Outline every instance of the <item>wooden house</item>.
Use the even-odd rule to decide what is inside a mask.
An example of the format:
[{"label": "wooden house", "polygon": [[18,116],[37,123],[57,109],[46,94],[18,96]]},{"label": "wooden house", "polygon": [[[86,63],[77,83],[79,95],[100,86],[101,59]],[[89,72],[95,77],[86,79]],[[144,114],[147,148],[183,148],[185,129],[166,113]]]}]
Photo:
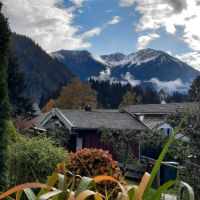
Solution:
[{"label": "wooden house", "polygon": [[[100,148],[105,150],[109,150],[110,153],[112,153],[112,144],[106,145],[100,142],[100,135],[98,132],[101,127],[117,130],[126,130],[141,131],[147,128],[143,123],[134,116],[133,116],[128,113],[117,110],[92,110],[88,107],[84,110],[63,110],[56,108],[49,112],[41,115],[34,119],[32,128],[36,130],[45,130],[49,128],[47,127],[53,123],[65,127],[69,130],[73,132],[70,139],[70,144],[68,149],[75,152],[77,150],[84,147],[91,148]],[[138,150],[138,145],[134,144],[132,148],[134,152],[132,153],[137,154]]]}]

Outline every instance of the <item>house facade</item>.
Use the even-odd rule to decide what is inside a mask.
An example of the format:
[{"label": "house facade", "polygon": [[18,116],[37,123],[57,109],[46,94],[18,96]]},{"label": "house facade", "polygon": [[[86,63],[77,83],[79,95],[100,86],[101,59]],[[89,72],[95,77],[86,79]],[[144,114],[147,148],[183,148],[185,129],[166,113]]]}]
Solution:
[{"label": "house facade", "polygon": [[[90,148],[99,148],[110,151],[113,155],[112,144],[105,144],[101,143],[100,138],[99,130],[102,128],[106,128],[116,130],[123,130],[142,131],[147,128],[143,123],[134,116],[133,116],[128,113],[122,112],[118,110],[92,110],[87,108],[84,110],[63,110],[56,108],[49,112],[41,115],[34,119],[32,129],[40,131],[46,131],[50,125],[54,124],[57,126],[63,126],[73,133],[70,138],[69,146],[67,147],[69,151],[73,151],[74,152],[80,149],[85,147]],[[138,145],[133,142],[132,150],[134,155],[138,155]]]}]

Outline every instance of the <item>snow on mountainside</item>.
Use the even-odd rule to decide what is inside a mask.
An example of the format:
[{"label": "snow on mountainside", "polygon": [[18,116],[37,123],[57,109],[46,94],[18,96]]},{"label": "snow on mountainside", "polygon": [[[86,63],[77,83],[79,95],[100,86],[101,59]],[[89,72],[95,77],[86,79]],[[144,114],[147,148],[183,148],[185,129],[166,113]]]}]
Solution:
[{"label": "snow on mountainside", "polygon": [[99,72],[106,70],[107,66],[107,64],[103,61],[101,57],[93,55],[89,52],[85,50],[80,51],[68,50],[59,50],[61,51],[54,52],[50,54],[53,58],[55,58],[64,64],[70,69],[73,74],[79,77],[80,77],[81,80],[86,81],[92,76],[97,76],[101,73]]},{"label": "snow on mountainside", "polygon": [[[146,63],[152,60],[154,60],[158,58],[159,56],[163,54],[164,55],[165,53],[161,51],[157,51],[152,49],[144,49],[135,53],[129,54],[131,55],[126,56],[123,54],[122,53],[120,59],[114,59],[116,58],[112,55],[116,55],[116,56],[120,55],[119,53],[113,54],[106,56],[101,56],[103,60],[107,63],[112,67],[121,66],[121,67],[125,66],[130,67],[134,65],[134,66],[138,66],[142,64],[142,63]],[[167,58],[163,57],[161,61],[161,62],[165,60]]]},{"label": "snow on mountainside", "polygon": [[106,55],[102,55],[101,58],[106,63],[111,67],[118,65],[119,62],[123,60],[126,56],[124,54],[120,53],[113,53],[115,54]]},{"label": "snow on mountainside", "polygon": [[147,85],[151,84],[156,85],[157,88],[174,87],[182,90],[182,91],[187,89],[193,79],[200,74],[200,72],[196,70],[187,64],[168,54],[162,51],[150,49],[144,49],[126,56],[121,53],[116,53],[108,55],[104,55],[100,57],[94,55],[87,51],[73,51],[61,50],[57,52],[52,53],[51,55],[63,63],[77,76],[81,78],[81,80],[86,81],[90,78],[93,78],[100,81],[104,80],[108,80],[112,82],[120,81],[123,83],[129,83],[132,85]]}]

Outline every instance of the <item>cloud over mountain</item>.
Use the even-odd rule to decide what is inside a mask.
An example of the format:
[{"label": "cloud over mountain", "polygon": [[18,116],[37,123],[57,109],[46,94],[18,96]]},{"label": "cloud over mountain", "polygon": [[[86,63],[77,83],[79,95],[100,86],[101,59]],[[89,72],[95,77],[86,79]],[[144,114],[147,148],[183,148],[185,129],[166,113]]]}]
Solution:
[{"label": "cloud over mountain", "polygon": [[[87,48],[91,45],[82,38],[78,33],[80,27],[73,25],[75,15],[74,13],[76,8],[72,6],[67,8],[63,8],[62,5],[65,2],[61,0],[44,0],[40,1],[36,0],[15,0],[14,3],[15,5],[13,7],[13,0],[3,0],[3,12],[5,16],[9,18],[9,23],[12,30],[16,32],[21,34],[26,35],[32,38],[43,47],[46,51],[50,52],[58,50],[62,48],[70,49],[74,49]],[[73,0],[74,3],[81,5],[83,2],[83,0]],[[87,37],[92,36],[92,31],[84,33]]]}]

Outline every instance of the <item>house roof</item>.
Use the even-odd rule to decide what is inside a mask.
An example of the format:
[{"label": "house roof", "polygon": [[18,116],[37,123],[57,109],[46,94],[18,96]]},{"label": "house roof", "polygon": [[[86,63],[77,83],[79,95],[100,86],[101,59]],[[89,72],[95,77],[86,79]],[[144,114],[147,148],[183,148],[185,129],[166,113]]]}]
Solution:
[{"label": "house roof", "polygon": [[73,126],[73,128],[80,129],[98,129],[102,127],[113,129],[126,129],[143,130],[146,128],[144,124],[134,117],[128,114],[129,113],[124,113],[114,110],[115,111],[109,110],[96,110],[92,111],[76,110],[60,110],[65,117],[70,121]]},{"label": "house roof", "polygon": [[133,116],[127,113],[123,113],[119,111],[115,110],[95,110],[91,111],[77,110],[61,110],[56,108],[49,112],[41,115],[34,119],[34,125],[35,127],[44,128],[45,124],[51,117],[56,116],[69,128],[72,129],[98,129],[102,127],[113,129],[126,130],[124,129],[135,130],[142,130],[146,129],[146,127],[143,123]]},{"label": "house roof", "polygon": [[124,107],[122,110],[129,113],[137,115],[144,114],[167,114],[175,112],[177,110],[182,111],[191,110],[189,111],[194,111],[198,110],[200,106],[200,102],[186,102],[182,103],[178,103],[160,104],[146,104],[132,105]]}]

